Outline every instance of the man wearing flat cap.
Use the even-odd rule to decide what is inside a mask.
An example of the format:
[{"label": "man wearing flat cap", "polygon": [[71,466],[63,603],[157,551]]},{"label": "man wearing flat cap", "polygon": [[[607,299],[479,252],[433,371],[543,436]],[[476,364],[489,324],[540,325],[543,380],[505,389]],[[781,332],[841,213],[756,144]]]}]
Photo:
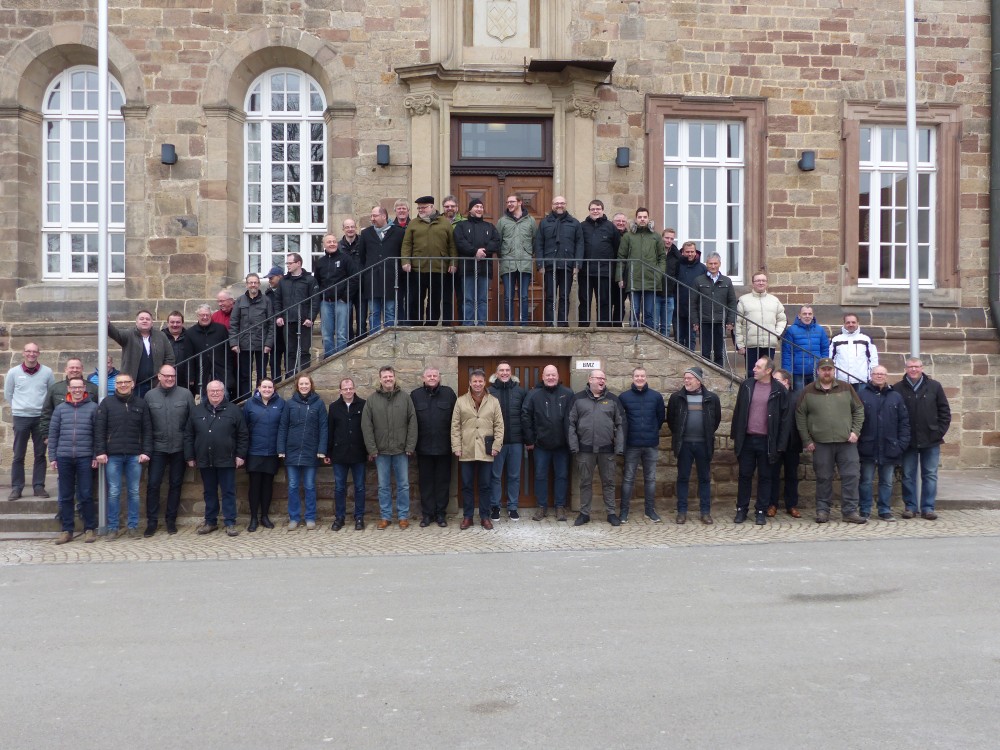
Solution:
[{"label": "man wearing flat cap", "polygon": [[485,207],[483,201],[477,197],[470,200],[466,220],[454,225],[454,242],[456,251],[462,265],[461,274],[464,300],[462,320],[465,326],[485,326],[487,318],[487,297],[493,257],[500,251],[500,237],[495,225],[484,219]]},{"label": "man wearing flat cap", "polygon": [[688,506],[688,489],[692,467],[696,466],[697,470],[700,519],[703,524],[710,525],[714,523],[711,513],[711,462],[714,450],[716,432],[721,422],[721,402],[717,395],[703,386],[703,370],[695,366],[686,370],[683,376],[684,385],[670,396],[667,407],[667,422],[671,432],[671,448],[677,460],[677,523],[686,521]]},{"label": "man wearing flat cap", "polygon": [[452,224],[445,216],[436,211],[433,196],[417,197],[417,219],[409,221],[403,240],[401,253],[402,269],[407,279],[407,295],[408,309],[403,323],[410,325],[436,325],[441,317],[443,296],[449,276],[455,273],[455,250]]}]

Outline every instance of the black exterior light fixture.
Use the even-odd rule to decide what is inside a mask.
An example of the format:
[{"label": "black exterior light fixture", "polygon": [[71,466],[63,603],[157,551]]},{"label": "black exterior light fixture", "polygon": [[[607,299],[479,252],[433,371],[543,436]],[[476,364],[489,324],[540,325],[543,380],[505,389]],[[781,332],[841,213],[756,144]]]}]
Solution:
[{"label": "black exterior light fixture", "polygon": [[378,144],[376,147],[376,162],[379,167],[387,167],[390,163],[390,146],[387,144]]},{"label": "black exterior light fixture", "polygon": [[174,144],[165,143],[161,145],[161,163],[164,165],[173,165],[177,163],[178,159]]},{"label": "black exterior light fixture", "polygon": [[617,149],[615,161],[616,166],[620,168],[627,168],[630,164],[630,149],[627,147],[618,147]]},{"label": "black exterior light fixture", "polygon": [[816,152],[811,150],[802,151],[799,161],[797,163],[799,169],[804,172],[814,171],[816,167]]}]

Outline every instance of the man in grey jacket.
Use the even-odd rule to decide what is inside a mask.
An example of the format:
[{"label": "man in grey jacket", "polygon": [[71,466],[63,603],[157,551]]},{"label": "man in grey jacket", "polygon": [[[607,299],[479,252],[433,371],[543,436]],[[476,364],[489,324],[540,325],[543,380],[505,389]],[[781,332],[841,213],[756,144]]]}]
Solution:
[{"label": "man in grey jacket", "polygon": [[176,523],[185,471],[184,442],[186,426],[195,405],[193,397],[188,389],[177,387],[176,369],[170,364],[161,366],[158,376],[159,385],[145,396],[151,420],[153,439],[153,451],[150,457],[146,491],[146,505],[147,523],[143,536],[148,538],[154,535],[158,527],[160,492],[164,476],[168,474],[168,487],[165,517],[167,532],[171,535],[178,533]]},{"label": "man in grey jacket", "polygon": [[612,526],[621,526],[615,507],[615,456],[624,454],[625,430],[624,413],[617,397],[606,389],[606,376],[602,370],[593,370],[590,375],[587,388],[576,395],[569,413],[568,439],[570,452],[575,456],[580,480],[580,513],[574,523],[575,527],[589,523],[593,488],[593,472],[596,464],[600,474],[602,490],[608,521]]}]

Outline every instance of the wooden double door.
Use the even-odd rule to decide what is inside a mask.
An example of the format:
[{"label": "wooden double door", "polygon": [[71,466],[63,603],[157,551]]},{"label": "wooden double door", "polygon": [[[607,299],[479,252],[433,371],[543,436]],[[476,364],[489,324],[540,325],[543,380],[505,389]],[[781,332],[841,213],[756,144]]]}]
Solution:
[{"label": "wooden double door", "polygon": [[[510,363],[514,377],[518,379],[520,385],[529,393],[538,383],[542,382],[542,371],[546,365],[555,365],[559,371],[561,383],[569,387],[570,379],[570,362],[567,358],[513,357],[505,357],[486,356],[460,358],[458,372],[458,394],[468,393],[469,373],[476,369],[482,369],[486,372],[488,386],[490,376],[494,374],[499,363],[504,360]],[[535,507],[537,503],[534,492],[534,465],[530,451],[525,451],[522,446],[523,455],[518,504],[520,508]],[[507,498],[506,482],[504,478],[501,494],[501,507],[506,506]],[[459,507],[461,507],[461,476],[459,472],[458,486],[459,490]],[[548,496],[552,497],[551,476]]]}]

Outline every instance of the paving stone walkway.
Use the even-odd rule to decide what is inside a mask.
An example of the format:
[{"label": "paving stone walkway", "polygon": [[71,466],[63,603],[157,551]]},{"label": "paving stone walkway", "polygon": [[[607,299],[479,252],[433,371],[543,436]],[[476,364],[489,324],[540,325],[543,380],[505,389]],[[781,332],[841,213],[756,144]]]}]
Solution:
[{"label": "paving stone walkway", "polygon": [[0,542],[0,565],[91,563],[137,561],[231,560],[263,558],[322,557],[375,557],[379,556],[600,550],[852,540],[865,541],[912,538],[1000,536],[1000,510],[984,509],[941,510],[937,521],[914,519],[891,523],[875,520],[862,527],[836,521],[820,525],[807,515],[798,520],[781,513],[760,528],[751,521],[741,525],[733,525],[731,516],[716,516],[716,525],[705,526],[696,518],[684,525],[675,525],[672,513],[657,525],[641,517],[615,529],[597,518],[583,527],[572,527],[572,513],[568,524],[548,519],[542,522],[500,520],[490,532],[476,525],[468,531],[459,531],[457,518],[450,518],[448,528],[412,526],[404,531],[395,526],[380,532],[372,522],[360,533],[349,527],[337,533],[330,530],[328,522],[314,530],[278,528],[247,533],[242,522],[239,537],[229,538],[221,531],[198,537],[195,525],[184,526],[173,537],[160,530],[152,539],[122,539],[84,544],[79,536],[70,543],[58,546],[47,540]]}]

